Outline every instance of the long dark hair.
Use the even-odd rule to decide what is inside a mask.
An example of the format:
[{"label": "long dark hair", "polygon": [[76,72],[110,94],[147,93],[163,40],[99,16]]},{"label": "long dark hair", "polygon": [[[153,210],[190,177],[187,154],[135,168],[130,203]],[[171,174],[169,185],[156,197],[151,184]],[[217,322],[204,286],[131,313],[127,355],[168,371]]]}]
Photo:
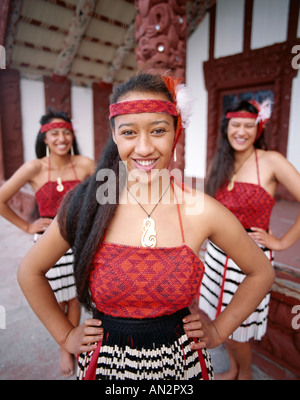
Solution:
[{"label": "long dark hair", "polygon": [[[74,268],[74,273],[78,299],[88,310],[93,310],[93,306],[91,296],[89,289],[89,281],[92,263],[96,252],[103,240],[105,232],[116,211],[118,205],[119,195],[123,188],[126,181],[126,172],[122,165],[117,148],[111,134],[107,144],[103,152],[98,163],[95,173],[87,180],[79,185],[66,195],[58,214],[58,220],[62,236],[65,238],[73,249],[75,257]],[[123,96],[127,93],[135,91],[138,92],[161,93],[165,95],[168,100],[172,101],[172,98],[164,83],[163,79],[159,75],[154,75],[139,73],[131,78],[126,82],[116,87],[113,92],[110,99],[110,103],[116,103]],[[117,186],[111,189],[116,192],[116,202],[113,204],[101,200],[101,196],[105,197],[108,193],[98,190],[104,181],[107,185],[109,180],[97,180],[97,175],[102,169],[107,169],[115,173],[116,181],[112,183]],[[113,118],[110,123],[114,126]]]},{"label": "long dark hair", "polygon": [[[226,111],[221,123],[221,127],[218,138],[218,143],[216,152],[212,160],[205,186],[205,190],[209,195],[214,196],[217,190],[225,183],[229,181],[233,173],[234,167],[234,150],[231,146],[228,140],[227,132],[229,120],[225,115],[228,112],[246,111],[251,113],[258,114],[256,107],[247,101],[242,100],[238,105]],[[264,131],[259,138],[255,141],[254,146],[256,148],[260,148],[267,149],[264,137]]]},{"label": "long dark hair", "polygon": [[[47,113],[41,117],[40,121],[39,121],[41,125],[47,124],[51,122],[53,119],[58,119],[56,118],[62,119],[67,122],[71,122],[70,118],[68,116],[65,112],[61,111],[56,111],[49,108],[47,108]],[[35,150],[37,158],[41,158],[46,156],[46,145],[44,141],[46,132],[43,133],[39,130],[36,140],[35,145]],[[73,146],[74,154],[79,155],[79,151],[77,141],[75,136],[74,135]]]}]

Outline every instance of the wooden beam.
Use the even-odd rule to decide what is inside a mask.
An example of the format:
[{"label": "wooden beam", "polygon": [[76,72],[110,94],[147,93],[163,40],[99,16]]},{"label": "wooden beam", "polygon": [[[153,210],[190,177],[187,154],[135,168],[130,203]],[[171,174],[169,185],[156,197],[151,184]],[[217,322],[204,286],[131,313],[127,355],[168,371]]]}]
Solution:
[{"label": "wooden beam", "polygon": [[290,0],[289,13],[288,24],[287,41],[291,41],[296,39],[297,37],[298,22],[300,5],[300,0]]},{"label": "wooden beam", "polygon": [[115,56],[110,65],[102,80],[106,83],[111,84],[114,82],[117,75],[121,68],[123,68],[123,64],[126,58],[129,54],[134,48],[136,43],[135,36],[135,20],[129,27],[125,35],[123,43],[119,47],[115,54]]},{"label": "wooden beam", "polygon": [[10,6],[11,0],[0,0],[0,45],[4,46],[7,26],[9,15]]},{"label": "wooden beam", "polygon": [[216,4],[214,4],[211,8],[209,12],[210,12],[210,17],[209,36],[209,60],[213,60],[214,59],[215,45],[215,37],[216,17]]},{"label": "wooden beam", "polygon": [[78,4],[75,12],[67,35],[64,42],[63,47],[58,57],[56,65],[53,73],[55,77],[56,76],[67,76],[70,71],[72,67],[72,64],[77,53],[81,40],[86,29],[89,23],[95,7],[95,0],[80,0]]},{"label": "wooden beam", "polygon": [[246,0],[245,4],[244,13],[244,30],[243,51],[247,52],[251,50],[251,41],[252,25],[253,5],[253,0]]}]

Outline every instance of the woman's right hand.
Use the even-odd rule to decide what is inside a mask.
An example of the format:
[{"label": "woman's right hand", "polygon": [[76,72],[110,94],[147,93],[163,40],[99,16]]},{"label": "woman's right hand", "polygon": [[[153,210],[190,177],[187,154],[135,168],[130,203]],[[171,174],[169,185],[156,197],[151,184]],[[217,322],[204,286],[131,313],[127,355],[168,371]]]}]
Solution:
[{"label": "woman's right hand", "polygon": [[48,218],[40,218],[29,224],[28,225],[26,232],[31,234],[43,232],[48,228],[52,221],[52,219]]},{"label": "woman's right hand", "polygon": [[102,341],[103,337],[103,328],[101,328],[101,320],[95,319],[86,319],[85,322],[78,327],[72,329],[69,333],[63,345],[66,349],[68,351],[73,354],[79,354],[83,352],[87,352],[92,351],[96,349],[99,341]]}]

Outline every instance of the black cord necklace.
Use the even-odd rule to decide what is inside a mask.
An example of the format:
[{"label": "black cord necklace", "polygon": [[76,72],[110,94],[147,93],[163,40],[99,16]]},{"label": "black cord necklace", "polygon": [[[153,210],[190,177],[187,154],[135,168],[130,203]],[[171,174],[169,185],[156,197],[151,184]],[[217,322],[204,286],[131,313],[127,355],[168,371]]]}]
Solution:
[{"label": "black cord necklace", "polygon": [[143,220],[142,230],[142,234],[141,241],[142,247],[145,247],[154,248],[156,245],[157,240],[156,237],[155,222],[151,216],[154,211],[168,190],[170,186],[171,182],[170,182],[167,188],[161,196],[158,201],[153,208],[149,214],[130,191],[128,187],[126,186],[128,192],[142,209],[146,214],[147,216],[148,217]]}]

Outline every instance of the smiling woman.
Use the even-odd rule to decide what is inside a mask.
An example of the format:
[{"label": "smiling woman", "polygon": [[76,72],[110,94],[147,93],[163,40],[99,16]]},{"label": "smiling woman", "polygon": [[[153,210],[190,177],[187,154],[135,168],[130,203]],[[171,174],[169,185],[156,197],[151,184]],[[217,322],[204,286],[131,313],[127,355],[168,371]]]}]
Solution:
[{"label": "smiling woman", "polygon": [[[40,119],[41,127],[36,139],[36,152],[37,158],[22,165],[6,183],[0,188],[0,212],[2,216],[15,225],[26,232],[34,235],[34,242],[38,241],[56,216],[59,206],[65,194],[93,172],[94,164],[89,158],[79,155],[77,144],[71,121],[65,113],[50,111]],[[52,265],[46,276],[60,306],[74,325],[78,325],[80,316],[80,308],[76,296],[73,271],[73,253],[70,248],[57,262]],[[30,184],[34,191],[38,210],[33,221],[25,221],[9,207],[8,202],[26,183]],[[60,367],[62,375],[70,375],[74,373],[74,363],[73,356],[61,347],[61,356]]]},{"label": "smiling woman", "polygon": [[[215,347],[227,337],[256,306],[269,289],[273,279],[273,272],[270,264],[233,216],[215,200],[197,191],[177,183],[168,168],[173,153],[187,116],[178,102],[181,85],[170,77],[140,73],[115,88],[111,98],[110,119],[112,134],[94,175],[67,194],[59,211],[58,217],[32,250],[24,258],[18,274],[21,287],[36,313],[60,345],[78,355],[78,379],[183,379],[213,379],[213,372],[208,347]],[[209,236],[238,262],[247,277],[228,309],[210,324],[203,321],[198,314],[191,314],[188,308],[198,293],[205,268],[198,256],[202,244]],[[74,271],[78,297],[82,304],[93,312],[93,317],[77,328],[67,320],[55,303],[43,276],[51,265],[69,247],[74,248],[75,260]],[[200,198],[199,206],[193,216],[186,212],[193,197]],[[105,200],[111,190],[116,194],[114,203]],[[34,281],[40,289],[33,291]],[[238,239],[240,245],[238,249],[234,246]]]},{"label": "smiling woman", "polygon": [[[235,215],[248,233],[271,262],[273,262],[273,250],[284,250],[293,244],[300,236],[300,214],[291,229],[280,239],[275,238],[269,228],[271,213],[275,203],[274,196],[278,183],[282,183],[299,202],[300,200],[300,175],[294,167],[279,153],[272,151],[267,151],[264,141],[264,127],[270,118],[270,103],[267,99],[261,105],[254,101],[242,101],[235,107],[227,111],[224,116],[220,133],[218,149],[213,160],[207,182],[206,190]],[[202,284],[200,300],[200,307],[212,320],[228,306],[243,281],[245,276],[238,263],[234,262],[228,254],[222,250],[213,241],[209,241],[205,257],[206,269]],[[250,339],[260,340],[266,332],[270,294],[268,293],[255,310],[232,334],[227,342],[227,346],[230,362],[230,369],[219,377],[223,379],[251,379],[251,350]]]},{"label": "smiling woman", "polygon": [[[137,169],[148,173],[148,183],[151,184],[151,171],[155,169],[161,170],[168,167],[172,152],[176,128],[174,118],[172,114],[176,115],[177,111],[171,102],[168,102],[166,96],[160,93],[154,94],[133,91],[120,98],[119,107],[119,111],[116,106],[112,106],[114,122],[112,126],[113,139],[118,148],[120,157],[122,161],[127,163],[128,172]],[[171,114],[162,114],[160,109],[171,108]],[[127,105],[128,111],[124,110],[124,102]],[[151,112],[140,112],[144,110],[151,110]],[[134,109],[138,103],[138,110]],[[148,100],[151,96],[151,102]],[[127,114],[123,113],[130,112]]]}]

